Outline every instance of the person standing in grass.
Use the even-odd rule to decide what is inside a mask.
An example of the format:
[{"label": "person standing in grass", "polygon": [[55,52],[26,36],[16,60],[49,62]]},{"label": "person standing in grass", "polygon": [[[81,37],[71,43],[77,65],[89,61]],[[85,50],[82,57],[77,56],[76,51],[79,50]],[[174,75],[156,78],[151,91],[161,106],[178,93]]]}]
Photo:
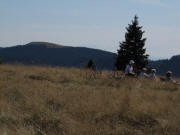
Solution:
[{"label": "person standing in grass", "polygon": [[129,64],[126,66],[125,71],[125,75],[128,76],[135,76],[136,74],[135,75],[133,67],[135,63],[134,60],[130,60]]}]

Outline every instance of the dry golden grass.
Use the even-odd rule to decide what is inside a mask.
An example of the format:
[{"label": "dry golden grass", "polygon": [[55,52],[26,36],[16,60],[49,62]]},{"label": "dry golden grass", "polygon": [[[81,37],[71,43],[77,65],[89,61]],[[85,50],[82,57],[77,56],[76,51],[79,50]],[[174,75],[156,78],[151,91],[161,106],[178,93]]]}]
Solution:
[{"label": "dry golden grass", "polygon": [[95,76],[89,71],[77,69],[69,69],[54,67],[42,67],[18,65],[0,65],[0,133],[3,135],[180,135],[180,93],[178,85],[170,84],[164,84],[158,81],[144,80],[128,78],[122,79],[118,79],[112,78],[111,73],[107,71],[103,71],[102,73]]}]

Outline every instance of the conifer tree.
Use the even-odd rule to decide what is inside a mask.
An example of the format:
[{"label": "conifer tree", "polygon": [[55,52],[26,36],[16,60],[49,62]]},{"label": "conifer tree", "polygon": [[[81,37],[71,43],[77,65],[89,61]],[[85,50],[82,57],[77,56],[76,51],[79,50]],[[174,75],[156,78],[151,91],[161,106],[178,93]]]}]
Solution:
[{"label": "conifer tree", "polygon": [[91,58],[88,62],[86,67],[89,69],[96,70],[96,66],[92,59]]},{"label": "conifer tree", "polygon": [[120,49],[118,50],[118,54],[115,65],[118,70],[124,70],[125,66],[129,63],[130,60],[134,60],[135,62],[136,68],[139,69],[145,67],[148,63],[148,56],[150,56],[146,54],[146,49],[144,48],[146,39],[147,38],[143,38],[143,33],[144,35],[145,31],[142,31],[142,26],[139,26],[138,17],[136,16],[135,16],[133,21],[132,19],[132,24],[129,24],[127,28],[126,27],[127,32],[125,34],[125,41],[119,43],[121,44],[119,45]]},{"label": "conifer tree", "polygon": [[0,57],[0,64],[2,64],[2,59]]}]

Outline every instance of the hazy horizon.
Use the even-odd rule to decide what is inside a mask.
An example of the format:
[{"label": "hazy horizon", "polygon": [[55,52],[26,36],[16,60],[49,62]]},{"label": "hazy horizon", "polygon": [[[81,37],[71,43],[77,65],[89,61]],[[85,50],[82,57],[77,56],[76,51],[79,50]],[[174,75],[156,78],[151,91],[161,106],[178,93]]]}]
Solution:
[{"label": "hazy horizon", "polygon": [[26,44],[32,41],[39,41],[50,42],[70,46],[80,46],[105,50],[107,51],[114,52],[119,48],[119,41],[124,41],[124,35],[126,31],[125,26],[126,28],[136,14],[139,16],[139,23],[143,28],[146,31],[144,37],[148,38],[146,43],[147,53],[154,59],[169,58],[174,55],[180,54],[180,49],[179,45],[180,41],[179,34],[180,36],[180,8],[179,10],[180,1],[176,0],[172,1],[164,0],[129,0],[125,1],[121,0],[115,0],[111,1],[107,0],[91,1],[85,0],[79,0],[75,1],[71,0],[67,1],[63,0],[41,0],[37,1],[33,0],[29,1],[19,0],[8,0],[4,1],[0,1],[0,46],[5,47],[15,45],[21,45]]}]

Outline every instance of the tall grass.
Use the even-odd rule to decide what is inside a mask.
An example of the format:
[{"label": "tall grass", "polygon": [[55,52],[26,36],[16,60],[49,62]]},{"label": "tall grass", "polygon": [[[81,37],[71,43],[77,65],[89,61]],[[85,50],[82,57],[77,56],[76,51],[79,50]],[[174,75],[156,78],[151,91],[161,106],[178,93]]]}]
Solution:
[{"label": "tall grass", "polygon": [[104,71],[100,74],[94,76],[91,71],[71,68],[47,67],[16,65],[0,65],[0,133],[3,135],[179,135],[180,131],[179,127],[180,123],[180,94],[178,85],[170,84],[165,84],[159,81],[146,80],[131,78],[117,79],[112,77],[111,73],[108,71]]}]

